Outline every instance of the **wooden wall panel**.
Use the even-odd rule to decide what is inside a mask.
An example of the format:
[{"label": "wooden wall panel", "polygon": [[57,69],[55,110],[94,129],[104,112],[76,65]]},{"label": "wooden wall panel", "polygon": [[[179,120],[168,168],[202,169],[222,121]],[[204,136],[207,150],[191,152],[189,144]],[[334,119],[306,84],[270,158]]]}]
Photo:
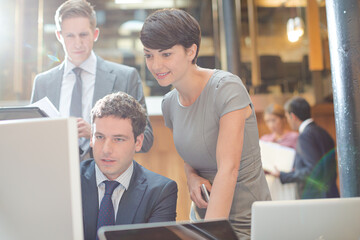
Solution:
[{"label": "wooden wall panel", "polygon": [[177,182],[179,191],[178,190],[177,213],[177,221],[189,220],[189,215],[191,200],[188,191],[186,178],[184,170],[184,162],[177,152],[173,140],[172,132],[166,127],[162,116],[151,116],[150,120],[152,124],[154,137],[154,142],[151,150],[147,153],[137,153],[135,156],[135,160],[143,166],[150,170],[167,177]]},{"label": "wooden wall panel", "polygon": [[320,71],[324,69],[323,55],[323,51],[321,36],[320,22],[319,13],[319,7],[316,0],[307,0],[306,14],[307,18],[307,23],[306,28],[307,26],[309,45],[309,69],[312,71]]}]

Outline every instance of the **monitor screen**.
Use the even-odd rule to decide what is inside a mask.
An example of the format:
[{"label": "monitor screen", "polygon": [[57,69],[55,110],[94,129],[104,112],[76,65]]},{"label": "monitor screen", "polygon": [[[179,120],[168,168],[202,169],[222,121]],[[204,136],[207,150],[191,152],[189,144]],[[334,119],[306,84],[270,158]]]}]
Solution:
[{"label": "monitor screen", "polygon": [[0,121],[0,213],[0,239],[13,240],[31,239],[42,240],[83,240],[83,234],[79,157],[78,153],[77,126],[75,118],[59,119],[40,118],[11,121]]}]

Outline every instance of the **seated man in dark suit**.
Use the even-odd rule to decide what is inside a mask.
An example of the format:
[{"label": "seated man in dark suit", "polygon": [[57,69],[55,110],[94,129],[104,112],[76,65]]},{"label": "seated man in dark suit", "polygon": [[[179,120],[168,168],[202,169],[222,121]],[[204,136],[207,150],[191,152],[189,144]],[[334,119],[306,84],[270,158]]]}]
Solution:
[{"label": "seated man in dark suit", "polygon": [[140,151],[144,138],[144,132],[147,119],[145,109],[131,96],[122,92],[118,92],[106,96],[97,102],[91,112],[92,135],[89,143],[93,149],[94,158],[81,162],[81,175],[84,234],[86,240],[95,239],[99,227],[106,225],[113,225],[170,221],[175,221],[176,214],[177,188],[176,182],[146,169],[132,159],[136,151]]},{"label": "seated man in dark suit", "polygon": [[330,135],[322,128],[315,123],[311,117],[311,109],[309,103],[304,99],[300,97],[296,97],[291,99],[285,104],[286,116],[289,123],[293,130],[298,130],[300,134],[297,141],[295,158],[294,161],[294,169],[290,172],[281,172],[277,171],[270,174],[280,178],[280,180],[283,184],[296,182],[297,184],[299,197],[303,199],[318,198],[330,198],[339,197],[339,192],[336,184],[337,174],[337,164],[335,154],[335,149],[334,142]]}]

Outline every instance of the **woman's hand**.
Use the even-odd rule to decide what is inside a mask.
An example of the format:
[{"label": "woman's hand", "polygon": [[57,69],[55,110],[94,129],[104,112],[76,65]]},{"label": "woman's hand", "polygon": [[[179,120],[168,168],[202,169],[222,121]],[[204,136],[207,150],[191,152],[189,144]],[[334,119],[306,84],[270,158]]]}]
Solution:
[{"label": "woman's hand", "polygon": [[187,183],[190,195],[191,200],[195,203],[197,207],[202,208],[207,208],[208,204],[203,197],[201,191],[201,185],[204,183],[209,193],[210,191],[211,193],[211,185],[209,181],[207,179],[200,177],[192,167],[186,163],[185,164],[185,171],[187,178]]}]

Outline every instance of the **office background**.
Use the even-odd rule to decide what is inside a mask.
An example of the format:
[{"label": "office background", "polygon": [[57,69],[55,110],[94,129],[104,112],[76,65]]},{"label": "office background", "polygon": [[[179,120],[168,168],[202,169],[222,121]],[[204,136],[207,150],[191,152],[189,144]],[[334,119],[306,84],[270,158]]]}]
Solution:
[{"label": "office background", "polygon": [[[236,0],[232,1],[220,0],[135,0],[131,1],[111,0],[92,0],[97,16],[100,36],[94,47],[95,52],[104,59],[136,67],[142,77],[144,90],[148,103],[160,103],[152,100],[160,98],[171,89],[159,86],[146,68],[141,44],[138,37],[142,22],[152,11],[167,7],[181,8],[192,14],[200,23],[202,30],[202,41],[199,56],[198,65],[213,68],[220,68],[238,73],[244,82],[250,93],[256,109],[260,136],[268,132],[263,120],[262,112],[268,103],[273,102],[282,104],[293,95],[300,95],[306,98],[312,105],[315,120],[336,139],[334,112],[332,97],[328,31],[325,4],[325,0]],[[48,1],[42,0],[1,0],[0,20],[3,24],[3,34],[0,40],[0,106],[25,105],[29,103],[34,76],[38,73],[47,70],[61,62],[64,56],[62,48],[55,36],[54,12],[63,1],[57,0]],[[179,186],[178,211],[178,220],[188,220],[188,210],[190,203],[182,161],[175,149],[170,131],[165,126],[158,105],[147,107],[156,110],[150,112],[155,139],[153,148],[147,154],[137,154],[136,159],[147,168],[176,180]],[[234,37],[237,41],[236,48],[232,51],[227,50],[226,39]],[[233,6],[234,14],[229,21],[225,17],[229,6]],[[229,51],[238,58],[236,62],[229,62]],[[231,27],[237,35],[228,34],[225,30]]]}]

